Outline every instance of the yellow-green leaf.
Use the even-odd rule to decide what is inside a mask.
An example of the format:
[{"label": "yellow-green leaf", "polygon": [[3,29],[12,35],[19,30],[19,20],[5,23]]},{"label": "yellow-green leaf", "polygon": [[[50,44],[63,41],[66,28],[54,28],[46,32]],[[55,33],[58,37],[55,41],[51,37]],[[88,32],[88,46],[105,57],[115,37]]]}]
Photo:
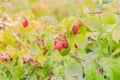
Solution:
[{"label": "yellow-green leaf", "polygon": [[107,24],[112,25],[110,24],[115,24],[116,22],[116,15],[114,13],[110,12],[105,12],[101,14],[101,18],[104,23]]}]

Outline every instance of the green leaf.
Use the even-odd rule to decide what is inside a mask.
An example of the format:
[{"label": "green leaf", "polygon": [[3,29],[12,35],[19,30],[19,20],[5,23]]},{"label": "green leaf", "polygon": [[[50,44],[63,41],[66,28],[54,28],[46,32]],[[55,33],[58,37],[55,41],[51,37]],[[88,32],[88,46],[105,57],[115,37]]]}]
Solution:
[{"label": "green leaf", "polygon": [[112,32],[112,37],[114,41],[119,42],[120,38],[120,35],[117,34],[120,34],[120,28],[117,26],[115,26]]},{"label": "green leaf", "polygon": [[[115,59],[118,64],[120,65],[120,57],[119,57]],[[120,48],[119,50],[119,55],[120,53]]]},{"label": "green leaf", "polygon": [[95,42],[91,44],[90,43],[88,47],[94,51],[96,51],[96,52],[101,54],[106,55],[106,52],[108,55],[109,51],[109,44],[107,38],[106,40],[106,36],[105,38],[101,38],[101,36],[98,36],[97,41],[93,41]]},{"label": "green leaf", "polygon": [[38,52],[38,51],[37,47],[36,47],[34,42],[31,42],[30,45],[30,50],[29,51],[33,54],[37,54]]},{"label": "green leaf", "polygon": [[64,59],[65,73],[65,80],[79,80],[77,79],[83,80],[82,75],[83,74],[81,65],[77,62],[75,62],[77,61],[73,59],[68,57],[65,57]]},{"label": "green leaf", "polygon": [[[103,76],[97,73],[95,64],[91,63],[87,65],[86,65],[84,69],[85,74],[87,79],[90,80],[104,80]],[[93,77],[93,75],[94,75],[94,76]]]},{"label": "green leaf", "polygon": [[25,69],[25,70],[24,74],[28,74],[35,68],[31,66],[27,66]]},{"label": "green leaf", "polygon": [[95,10],[96,8],[96,7],[95,3],[91,0],[82,0],[82,4],[85,5],[83,6],[89,8],[91,10]]},{"label": "green leaf", "polygon": [[112,39],[112,35],[111,34],[107,34],[109,35],[106,35],[107,40],[110,47],[109,50],[111,52],[117,47],[118,47],[117,43]]},{"label": "green leaf", "polygon": [[67,56],[65,55],[69,54],[70,50],[70,48],[66,48],[68,49],[63,49],[58,52],[63,56]]},{"label": "green leaf", "polygon": [[72,49],[76,43],[78,47],[78,48],[82,49],[86,49],[85,48],[87,44],[87,41],[86,28],[85,26],[81,26],[79,30],[79,34],[73,35],[72,35],[69,37],[67,37],[69,44],[71,47]]},{"label": "green leaf", "polygon": [[100,5],[101,3],[102,5],[102,0],[98,0]]},{"label": "green leaf", "polygon": [[71,17],[69,18],[64,18],[62,22],[61,21],[62,26],[65,26],[66,27],[67,35],[68,36],[70,36],[71,29],[71,25],[74,23],[76,18],[75,17]]},{"label": "green leaf", "polygon": [[22,67],[22,58],[20,56],[18,59],[18,66],[21,67]]},{"label": "green leaf", "polygon": [[100,65],[100,67],[101,65],[103,69],[107,76],[108,75],[110,79],[111,80],[119,80],[120,78],[119,74],[120,76],[120,66],[117,61],[111,58],[102,58],[99,63]]},{"label": "green leaf", "polygon": [[83,19],[83,21],[86,27],[92,31],[96,31],[100,33],[103,33],[104,31],[105,30],[103,25],[98,16],[99,15],[91,15],[87,16],[87,17]]},{"label": "green leaf", "polygon": [[48,49],[52,49],[53,47],[53,41],[51,37],[50,36],[49,34],[47,38],[46,36],[45,45]]},{"label": "green leaf", "polygon": [[43,64],[44,62],[45,60],[46,62],[46,58],[43,54],[42,56],[42,53],[38,53],[40,54],[35,55],[35,58],[39,63]]},{"label": "green leaf", "polygon": [[114,13],[110,12],[104,12],[101,14],[101,18],[104,23],[107,24],[112,25],[110,24],[115,24],[116,22],[116,15]]},{"label": "green leaf", "polygon": [[32,74],[30,78],[30,80],[37,80],[36,75],[34,74]]},{"label": "green leaf", "polygon": [[44,62],[44,68],[46,72],[52,68],[53,62],[52,64],[52,60],[53,59],[49,58]]},{"label": "green leaf", "polygon": [[23,71],[21,67],[16,66],[13,70],[14,75],[13,73],[14,76],[12,77],[17,80],[18,79],[20,79],[23,74]]},{"label": "green leaf", "polygon": [[103,0],[102,3],[105,4],[111,3],[113,0]]},{"label": "green leaf", "polygon": [[85,26],[81,26],[79,32],[80,30],[80,34],[79,34],[75,36],[76,38],[75,37],[76,40],[75,41],[79,48],[84,49],[85,49],[86,45],[87,45],[87,41],[86,30]]},{"label": "green leaf", "polygon": [[3,34],[3,39],[7,44],[12,45],[15,41],[15,37],[14,39],[12,31],[9,27]]},{"label": "green leaf", "polygon": [[39,74],[41,78],[45,76],[45,74],[44,69],[37,68],[35,71],[35,73]]},{"label": "green leaf", "polygon": [[64,67],[65,66],[56,64],[53,70],[53,72],[55,76],[53,77],[56,77],[57,80],[62,79],[64,78],[62,78],[64,75]]},{"label": "green leaf", "polygon": [[116,48],[112,54],[113,57],[119,57],[120,55],[120,47],[119,47],[117,48]]}]

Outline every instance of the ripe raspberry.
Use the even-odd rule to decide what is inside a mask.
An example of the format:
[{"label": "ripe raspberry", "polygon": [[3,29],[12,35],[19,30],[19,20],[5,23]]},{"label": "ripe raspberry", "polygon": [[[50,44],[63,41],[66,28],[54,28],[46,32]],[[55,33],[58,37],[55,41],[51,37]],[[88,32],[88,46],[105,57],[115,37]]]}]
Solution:
[{"label": "ripe raspberry", "polygon": [[0,54],[0,61],[4,62],[8,61],[7,60],[6,56],[1,53]]},{"label": "ripe raspberry", "polygon": [[59,52],[63,47],[63,45],[61,43],[57,43],[55,46],[55,47]]},{"label": "ripe raspberry", "polygon": [[55,48],[59,51],[63,48],[68,48],[69,46],[65,35],[61,34],[60,34],[55,38],[54,43]]},{"label": "ripe raspberry", "polygon": [[72,30],[73,33],[76,34],[78,33],[78,29],[79,29],[78,25],[73,25]]},{"label": "ripe raspberry", "polygon": [[27,60],[24,56],[22,59],[22,63],[25,64],[27,63]]},{"label": "ripe raspberry", "polygon": [[34,62],[34,61],[33,57],[30,57],[29,60],[29,62]]},{"label": "ripe raspberry", "polygon": [[56,39],[54,42],[54,44],[55,46],[58,42]]},{"label": "ripe raspberry", "polygon": [[23,62],[23,64],[26,64],[27,63],[24,59]]},{"label": "ripe raspberry", "polygon": [[29,23],[28,20],[24,20],[22,23],[23,27],[26,28],[27,27]]},{"label": "ripe raspberry", "polygon": [[0,60],[3,62],[6,62],[7,61],[7,57],[6,59],[3,55],[1,58],[0,56]]},{"label": "ripe raspberry", "polygon": [[8,60],[12,61],[13,59],[11,55],[12,54],[7,53],[7,56]]},{"label": "ripe raspberry", "polygon": [[63,42],[62,44],[64,48],[68,48],[69,47],[67,42]]}]

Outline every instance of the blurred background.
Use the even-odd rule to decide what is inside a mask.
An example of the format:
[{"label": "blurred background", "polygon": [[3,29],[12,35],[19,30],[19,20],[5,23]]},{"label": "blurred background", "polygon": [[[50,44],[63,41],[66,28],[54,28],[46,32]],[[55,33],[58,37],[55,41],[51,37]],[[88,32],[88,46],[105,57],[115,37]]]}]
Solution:
[{"label": "blurred background", "polygon": [[[63,19],[64,17],[75,16],[80,14],[81,13],[82,5],[81,1],[84,1],[87,6],[88,4],[88,7],[90,7],[94,9],[94,8],[94,4],[93,6],[89,5],[89,2],[90,0],[0,0],[0,16],[8,16],[13,17],[22,16],[26,16],[24,17],[29,16],[31,18],[37,18],[47,16],[52,17],[51,19],[53,18],[58,20],[59,21]],[[112,2],[114,0],[91,0],[96,4],[95,6],[98,7],[100,6],[99,3],[102,2],[102,4],[107,4]],[[95,8],[98,9],[100,8]],[[118,1],[120,2],[119,0]]]}]

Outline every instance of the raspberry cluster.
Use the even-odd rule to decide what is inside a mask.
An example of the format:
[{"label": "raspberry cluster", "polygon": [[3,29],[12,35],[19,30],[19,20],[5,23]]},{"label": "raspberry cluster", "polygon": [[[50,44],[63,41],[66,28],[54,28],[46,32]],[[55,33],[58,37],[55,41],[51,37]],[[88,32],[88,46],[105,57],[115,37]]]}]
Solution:
[{"label": "raspberry cluster", "polygon": [[22,60],[23,64],[29,63],[33,63],[34,61],[34,60],[33,56],[29,55],[26,55],[22,57]]},{"label": "raspberry cluster", "polygon": [[23,64],[30,63],[36,62],[34,60],[34,57],[30,55],[24,55],[22,58],[22,60]]},{"label": "raspberry cluster", "polygon": [[54,43],[55,48],[59,51],[63,49],[64,47],[65,49],[69,47],[69,45],[67,41],[66,36],[59,34],[61,35],[59,35],[55,38]]},{"label": "raspberry cluster", "polygon": [[0,52],[0,60],[1,62],[12,61],[13,59],[10,53],[6,53]]}]

